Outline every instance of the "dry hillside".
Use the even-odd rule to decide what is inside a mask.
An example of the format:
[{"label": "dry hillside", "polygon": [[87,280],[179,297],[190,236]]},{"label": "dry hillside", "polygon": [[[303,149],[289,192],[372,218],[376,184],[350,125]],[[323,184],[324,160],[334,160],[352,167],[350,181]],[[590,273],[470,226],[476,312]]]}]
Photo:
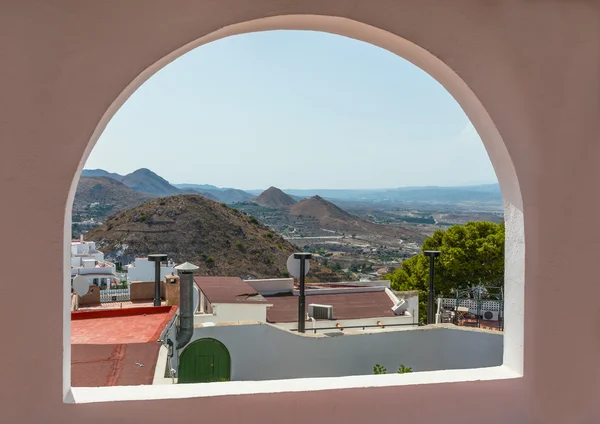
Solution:
[{"label": "dry hillside", "polygon": [[[315,196],[301,201],[291,206],[288,211],[290,216],[304,219],[311,218],[314,220],[313,225],[325,230],[334,231],[339,234],[354,235],[358,238],[373,240],[391,240],[422,241],[424,237],[420,233],[407,229],[395,227],[391,227],[370,222],[350,214],[332,203],[319,196]],[[311,225],[310,222],[305,225]]]},{"label": "dry hillside", "polygon": [[[132,261],[135,256],[144,256],[151,253],[165,253],[171,259],[178,263],[188,261],[200,266],[199,273],[209,275],[239,276],[243,278],[272,278],[286,276],[286,259],[295,250],[292,245],[277,234],[272,232],[255,218],[237,210],[204,198],[199,195],[178,195],[170,197],[155,199],[137,207],[120,213],[108,219],[105,224],[87,233],[86,238],[95,241],[108,258],[126,263]],[[324,270],[315,267],[316,272]]]}]

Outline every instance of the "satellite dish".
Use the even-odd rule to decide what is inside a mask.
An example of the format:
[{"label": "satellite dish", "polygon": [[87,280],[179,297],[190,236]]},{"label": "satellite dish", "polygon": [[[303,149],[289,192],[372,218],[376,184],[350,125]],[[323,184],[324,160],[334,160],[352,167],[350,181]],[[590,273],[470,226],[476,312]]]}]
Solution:
[{"label": "satellite dish", "polygon": [[[289,273],[294,277],[300,278],[300,260],[294,258],[294,254],[293,254],[288,257],[287,262],[287,268]],[[310,261],[307,259],[305,259],[305,276],[309,271],[310,265]]]},{"label": "satellite dish", "polygon": [[83,296],[88,293],[89,289],[89,283],[87,278],[81,275],[78,275],[74,278],[73,283],[73,287],[75,291],[79,296]]},{"label": "satellite dish", "polygon": [[193,310],[195,314],[198,310],[199,304],[199,297],[200,299],[198,287],[194,284],[193,287]]}]

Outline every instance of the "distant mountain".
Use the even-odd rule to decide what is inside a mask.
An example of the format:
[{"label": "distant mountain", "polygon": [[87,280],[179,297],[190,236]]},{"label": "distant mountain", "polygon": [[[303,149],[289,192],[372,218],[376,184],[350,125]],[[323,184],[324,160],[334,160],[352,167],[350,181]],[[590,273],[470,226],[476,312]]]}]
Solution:
[{"label": "distant mountain", "polygon": [[155,197],[154,196],[135,191],[115,179],[106,176],[92,177],[88,177],[82,176],[77,187],[73,207],[74,213],[85,211],[90,211],[90,204],[94,210],[94,216],[102,221],[107,216],[117,212],[137,206]]},{"label": "distant mountain", "polygon": [[[124,175],[109,172],[102,169],[98,169],[90,170],[85,168],[82,172],[82,177],[107,177],[121,182],[130,188],[136,191],[157,196],[166,196],[185,193],[172,185],[166,180],[147,168],[141,168],[131,173]],[[196,194],[196,191],[191,192]]]},{"label": "distant mountain", "polygon": [[403,240],[420,242],[424,239],[423,235],[415,231],[399,227],[394,227],[371,223],[348,213],[332,203],[319,196],[314,196],[291,205],[288,210],[289,215],[302,218],[302,226],[318,226],[323,230],[350,235],[354,234],[357,238],[396,240],[403,239]]},{"label": "distant mountain", "polygon": [[200,267],[198,273],[208,275],[239,276],[243,278],[271,278],[287,276],[286,262],[289,255],[294,251],[294,247],[279,235],[272,232],[255,218],[235,209],[206,199],[198,195],[179,195],[152,200],[129,210],[121,212],[108,219],[105,223],[86,234],[86,239],[95,241],[108,258],[127,263],[136,257],[158,252],[166,254],[177,263],[188,261]]},{"label": "distant mountain", "polygon": [[133,190],[158,196],[167,196],[181,193],[181,190],[169,184],[169,182],[152,171],[144,167],[122,177],[122,182]]},{"label": "distant mountain", "polygon": [[183,189],[191,189],[195,190],[199,192],[203,192],[205,190],[222,190],[218,187],[213,185],[207,184],[173,184],[176,188]]},{"label": "distant mountain", "polygon": [[252,199],[252,201],[260,205],[265,207],[280,208],[287,207],[295,204],[297,202],[293,198],[277,188],[272,186],[263,192],[258,196]]},{"label": "distant mountain", "polygon": [[194,193],[187,193],[190,194],[199,194],[205,198],[216,202],[220,202],[219,198],[209,193],[205,192],[198,192]]},{"label": "distant mountain", "polygon": [[221,188],[213,185],[205,184],[174,184],[175,187],[182,190],[187,193],[196,192],[203,194],[209,195],[212,200],[230,204],[244,202],[251,200],[253,195],[245,191],[232,188]]},{"label": "distant mountain", "polygon": [[95,176],[111,178],[124,184],[135,191],[160,197],[182,194],[199,194],[208,199],[224,203],[230,204],[248,201],[254,197],[253,195],[241,190],[230,188],[221,188],[211,185],[185,184],[172,185],[166,180],[147,168],[142,168],[124,176],[116,173],[111,173],[102,169],[86,170],[82,171],[82,176]]},{"label": "distant mountain", "polygon": [[118,181],[121,181],[123,177],[122,175],[115,173],[111,173],[102,169],[96,169],[92,170],[84,169],[81,175],[84,177],[106,177],[111,178]]},{"label": "distant mountain", "polygon": [[221,202],[230,204],[235,203],[244,202],[248,201],[254,197],[252,195],[244,191],[236,189],[221,189],[213,190],[209,189],[205,189],[201,192],[207,193],[217,199]]}]

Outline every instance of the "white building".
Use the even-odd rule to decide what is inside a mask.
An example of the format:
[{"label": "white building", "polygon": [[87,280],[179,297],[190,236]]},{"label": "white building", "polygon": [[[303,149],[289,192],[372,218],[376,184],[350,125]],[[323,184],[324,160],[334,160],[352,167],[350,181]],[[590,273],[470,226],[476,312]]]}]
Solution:
[{"label": "white building", "polygon": [[[152,282],[155,278],[155,262],[149,261],[147,257],[140,257],[135,259],[134,263],[126,266],[127,270],[127,278],[128,282],[138,281],[147,282]],[[166,265],[161,262],[160,280],[164,280],[166,275],[173,274],[175,264],[170,260]]]},{"label": "white building", "polygon": [[87,277],[90,284],[95,284],[99,286],[104,286],[109,284],[116,279],[116,268],[114,263],[104,260],[104,254],[97,249],[94,241],[84,241],[82,235],[79,240],[71,242],[71,279],[78,275],[82,275]]}]

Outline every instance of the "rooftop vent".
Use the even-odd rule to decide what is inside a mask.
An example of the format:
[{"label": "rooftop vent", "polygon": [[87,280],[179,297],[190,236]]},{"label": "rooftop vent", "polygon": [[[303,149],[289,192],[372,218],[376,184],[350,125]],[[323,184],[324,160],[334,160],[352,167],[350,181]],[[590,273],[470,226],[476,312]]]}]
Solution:
[{"label": "rooftop vent", "polygon": [[308,304],[308,313],[309,317],[316,319],[329,319],[329,320],[333,319],[333,305]]},{"label": "rooftop vent", "polygon": [[408,303],[403,299],[401,299],[392,307],[392,311],[396,314],[394,315],[403,315],[406,311],[408,307]]}]

